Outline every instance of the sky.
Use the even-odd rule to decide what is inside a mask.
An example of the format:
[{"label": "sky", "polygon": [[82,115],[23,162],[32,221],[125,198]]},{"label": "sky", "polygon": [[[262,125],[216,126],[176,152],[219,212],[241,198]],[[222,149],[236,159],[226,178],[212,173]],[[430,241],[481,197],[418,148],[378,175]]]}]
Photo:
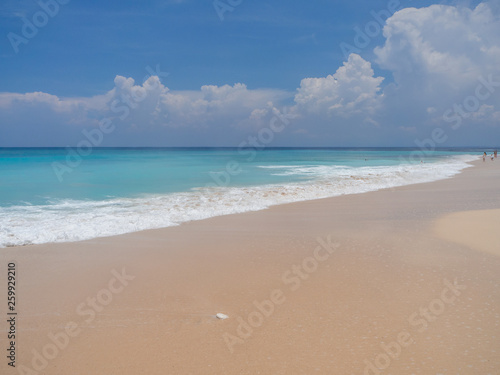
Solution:
[{"label": "sky", "polygon": [[481,1],[355,0],[276,0],[272,1],[248,0],[2,0],[0,7],[0,147],[72,147],[86,143],[102,147],[133,146],[171,147],[214,146],[237,147],[254,138],[260,147],[301,146],[306,147],[401,146],[431,149],[435,147],[474,146],[496,147],[500,142],[500,0]]}]

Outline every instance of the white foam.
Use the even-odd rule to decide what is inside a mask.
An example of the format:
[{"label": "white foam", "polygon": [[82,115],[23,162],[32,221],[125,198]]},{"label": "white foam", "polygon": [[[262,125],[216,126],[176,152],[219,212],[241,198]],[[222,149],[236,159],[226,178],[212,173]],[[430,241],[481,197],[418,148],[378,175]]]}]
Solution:
[{"label": "white foam", "polygon": [[259,166],[259,168],[274,169],[281,170],[271,174],[278,176],[293,176],[316,177],[324,177],[332,174],[339,170],[352,170],[352,167],[343,166],[309,165],[296,166],[284,165],[276,165],[272,166]]},{"label": "white foam", "polygon": [[348,194],[354,194],[410,184],[428,182],[451,177],[470,165],[466,163],[477,159],[477,156],[463,155],[432,163],[389,166],[352,168],[335,166],[272,166],[286,173],[302,174],[314,178],[310,181],[249,187],[232,187],[200,188],[187,192],[136,198],[111,199],[103,201],[86,201],[66,200],[43,206],[26,205],[0,208],[0,247],[56,242],[67,242],[121,234],[143,230],[172,226],[189,221],[224,215],[265,209],[274,205]]}]

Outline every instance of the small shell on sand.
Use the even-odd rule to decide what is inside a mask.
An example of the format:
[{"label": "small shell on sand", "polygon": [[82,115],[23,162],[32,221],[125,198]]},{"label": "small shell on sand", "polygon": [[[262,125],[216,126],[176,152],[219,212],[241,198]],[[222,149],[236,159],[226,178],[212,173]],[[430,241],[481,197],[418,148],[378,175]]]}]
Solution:
[{"label": "small shell on sand", "polygon": [[228,316],[222,313],[218,313],[217,312],[216,317],[219,319],[223,320],[229,318]]}]

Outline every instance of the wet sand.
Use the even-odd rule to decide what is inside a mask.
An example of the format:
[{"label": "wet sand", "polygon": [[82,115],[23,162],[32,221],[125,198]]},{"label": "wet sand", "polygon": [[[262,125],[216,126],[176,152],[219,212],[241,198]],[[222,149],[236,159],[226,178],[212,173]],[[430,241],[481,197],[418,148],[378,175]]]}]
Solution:
[{"label": "wet sand", "polygon": [[[17,306],[16,369],[8,367],[6,357],[0,365],[3,374],[232,374],[495,374],[500,370],[500,255],[497,230],[500,205],[500,160],[478,163],[451,179],[368,193],[284,205],[261,211],[214,218],[174,227],[73,243],[49,244],[0,250],[0,295],[6,301],[6,264],[15,261]],[[0,344],[7,349],[6,302],[1,303],[2,322]],[[230,316],[224,321],[214,317],[219,311]]]}]

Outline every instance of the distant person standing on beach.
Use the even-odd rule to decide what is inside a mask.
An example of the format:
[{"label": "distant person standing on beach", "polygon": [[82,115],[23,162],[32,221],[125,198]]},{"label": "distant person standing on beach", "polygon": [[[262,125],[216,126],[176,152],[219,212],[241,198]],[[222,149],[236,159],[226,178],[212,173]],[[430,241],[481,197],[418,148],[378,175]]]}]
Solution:
[{"label": "distant person standing on beach", "polygon": [[497,150],[495,150],[494,153],[494,157],[497,158]]}]

